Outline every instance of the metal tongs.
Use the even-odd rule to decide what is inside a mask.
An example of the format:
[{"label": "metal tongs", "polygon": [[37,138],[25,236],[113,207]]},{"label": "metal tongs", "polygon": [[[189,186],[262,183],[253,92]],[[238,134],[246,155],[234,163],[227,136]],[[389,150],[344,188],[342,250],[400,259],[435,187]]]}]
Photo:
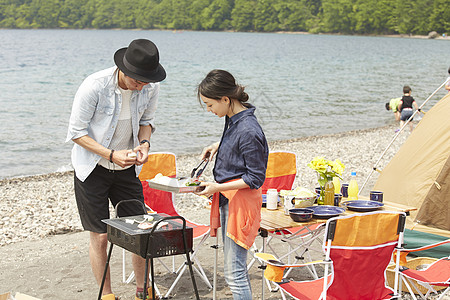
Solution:
[{"label": "metal tongs", "polygon": [[[198,166],[193,169],[190,175],[191,179],[198,180],[201,175],[207,166],[209,161],[209,158],[204,158],[199,164]],[[204,165],[202,168],[201,166],[204,164]]]}]

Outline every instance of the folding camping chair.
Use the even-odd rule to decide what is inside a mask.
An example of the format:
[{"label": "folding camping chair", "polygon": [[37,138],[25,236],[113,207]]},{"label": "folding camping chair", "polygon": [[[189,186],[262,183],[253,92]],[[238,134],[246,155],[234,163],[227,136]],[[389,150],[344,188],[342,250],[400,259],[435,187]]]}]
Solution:
[{"label": "folding camping chair", "polygon": [[[294,183],[297,170],[296,167],[296,157],[295,153],[290,152],[278,151],[269,153],[267,166],[266,173],[266,179],[261,188],[262,190],[262,194],[266,194],[268,189],[277,189],[278,193],[281,190],[291,190]],[[254,244],[250,250],[254,252],[258,252],[265,248],[270,242],[272,235],[264,242],[267,244],[260,249]],[[253,258],[247,266],[248,271],[257,259]],[[274,232],[273,234],[282,234],[279,232]],[[290,232],[286,232],[284,233],[290,234]],[[273,249],[270,250],[274,251]]]},{"label": "folding camping chair", "polygon": [[[437,260],[422,270],[416,270],[405,267],[407,264],[406,256],[412,252],[427,250],[436,247],[449,243],[450,243],[450,239],[444,241],[413,249],[402,249],[400,256],[400,277],[401,279],[400,284],[400,291],[402,283],[405,284],[412,298],[416,300],[415,293],[420,295],[421,299],[426,299],[433,293],[437,294],[439,289],[440,290],[444,289],[437,300],[441,300],[450,290],[450,256],[445,257]],[[424,287],[426,291],[425,296],[422,292],[420,287]]]},{"label": "folding camping chair", "polygon": [[[269,153],[268,162],[266,173],[266,179],[262,187],[262,193],[265,195],[268,189],[277,189],[278,193],[281,190],[292,190],[297,171],[296,158],[296,154],[291,152],[283,151],[274,151]],[[274,253],[276,253],[275,249],[269,244],[273,238],[281,239],[283,242],[287,242],[289,246],[287,253],[278,258],[282,259],[287,256],[290,264],[291,255],[294,254],[296,259],[295,262],[307,256],[310,261],[311,257],[309,250],[311,245],[315,238],[310,238],[316,233],[318,228],[324,225],[323,222],[308,228],[301,226],[292,228],[287,230],[268,232],[268,237],[263,248],[267,247]],[[313,266],[308,267],[308,269],[313,276],[318,277]],[[263,250],[253,245],[252,251],[259,252]],[[255,258],[253,258],[248,265],[249,270],[255,262]],[[303,247],[296,247],[299,243]],[[297,252],[301,249],[301,253]],[[300,239],[302,242],[298,243]],[[271,289],[269,285],[267,286]]]},{"label": "folding camping chair", "polygon": [[[326,256],[324,260],[295,265],[285,264],[278,260],[271,254],[261,253],[254,254],[268,264],[264,274],[265,278],[275,282],[279,286],[284,300],[286,293],[296,299],[320,300],[333,299],[359,300],[390,299],[398,297],[398,270],[400,258],[396,258],[395,279],[394,290],[386,286],[386,271],[394,251],[400,253],[403,237],[406,214],[402,212],[379,211],[375,212],[352,214],[347,216],[335,217],[327,220],[326,224],[323,247]],[[301,267],[311,264],[321,264],[325,267],[323,277],[317,279],[305,281],[282,281],[284,268]]]},{"label": "folding camping chair", "polygon": [[[154,178],[158,173],[170,177],[176,177],[177,170],[176,165],[176,157],[174,153],[160,152],[149,154],[148,161],[143,167],[139,176],[143,186],[143,191],[145,204],[152,210],[158,213],[164,213],[171,216],[180,216],[176,210],[174,204],[174,194],[170,192],[156,190],[149,187],[146,180]],[[200,248],[208,237],[210,228],[208,225],[198,224],[186,219],[186,226],[193,228],[193,236],[194,240],[201,240],[197,244],[190,258],[196,264],[192,266],[196,272],[211,290],[212,287],[201,265],[196,256]],[[187,265],[185,261],[178,269],[175,269],[175,262],[173,256],[172,271],[160,260],[159,260],[167,270],[169,272],[177,274],[176,278],[163,298],[167,298],[181,278],[186,269]],[[133,272],[126,281],[128,283],[135,277]]]}]

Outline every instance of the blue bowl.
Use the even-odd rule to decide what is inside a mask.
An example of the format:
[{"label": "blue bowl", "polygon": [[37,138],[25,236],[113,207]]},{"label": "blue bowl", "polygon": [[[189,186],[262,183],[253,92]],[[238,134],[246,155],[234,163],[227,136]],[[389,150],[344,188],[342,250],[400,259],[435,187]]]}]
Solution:
[{"label": "blue bowl", "polygon": [[289,210],[289,214],[293,221],[298,222],[305,222],[311,220],[313,216],[314,211],[312,209],[302,208],[294,208]]}]

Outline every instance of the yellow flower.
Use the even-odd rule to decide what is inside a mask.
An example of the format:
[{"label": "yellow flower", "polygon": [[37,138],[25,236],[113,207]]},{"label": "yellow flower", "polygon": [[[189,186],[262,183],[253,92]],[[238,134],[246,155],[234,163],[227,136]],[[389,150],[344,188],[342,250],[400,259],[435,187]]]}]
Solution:
[{"label": "yellow flower", "polygon": [[340,175],[342,175],[343,171],[344,171],[345,167],[342,162],[338,159],[337,158],[334,162],[332,161],[329,162],[331,167],[331,170]]},{"label": "yellow flower", "polygon": [[308,168],[309,167],[318,173],[318,175],[322,178],[318,181],[326,181],[327,177],[333,177],[342,175],[343,172],[345,168],[344,164],[338,159],[334,161],[332,161],[328,160],[323,157],[316,157],[308,164]]},{"label": "yellow flower", "polygon": [[320,173],[324,172],[327,170],[328,166],[328,161],[323,157],[315,157],[308,165],[310,168]]}]

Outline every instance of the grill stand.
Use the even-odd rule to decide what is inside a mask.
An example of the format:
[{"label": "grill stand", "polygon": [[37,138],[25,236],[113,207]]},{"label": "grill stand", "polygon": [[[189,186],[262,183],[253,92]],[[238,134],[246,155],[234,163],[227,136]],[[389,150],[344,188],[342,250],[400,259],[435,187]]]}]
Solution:
[{"label": "grill stand", "polygon": [[[183,223],[182,233],[183,241],[184,248],[187,262],[189,267],[190,275],[193,284],[195,295],[197,300],[199,300],[199,296],[198,291],[196,284],[191,261],[188,248],[186,237],[186,222],[184,218],[180,216],[169,216],[161,219],[155,223],[149,235],[151,237],[154,231],[158,226],[160,222],[173,219],[180,219]],[[152,299],[154,300],[155,298],[154,276],[153,255],[151,255],[147,252],[145,259],[145,274],[148,274],[148,264],[150,259],[151,267],[152,294]],[[101,300],[101,296],[111,256],[114,243],[113,245],[112,241],[109,250],[102,280],[99,293],[98,300]],[[147,295],[147,286],[148,276],[145,276],[144,283],[144,300],[146,299]],[[149,247],[148,243],[146,247]],[[151,241],[151,239],[148,240]]]}]

